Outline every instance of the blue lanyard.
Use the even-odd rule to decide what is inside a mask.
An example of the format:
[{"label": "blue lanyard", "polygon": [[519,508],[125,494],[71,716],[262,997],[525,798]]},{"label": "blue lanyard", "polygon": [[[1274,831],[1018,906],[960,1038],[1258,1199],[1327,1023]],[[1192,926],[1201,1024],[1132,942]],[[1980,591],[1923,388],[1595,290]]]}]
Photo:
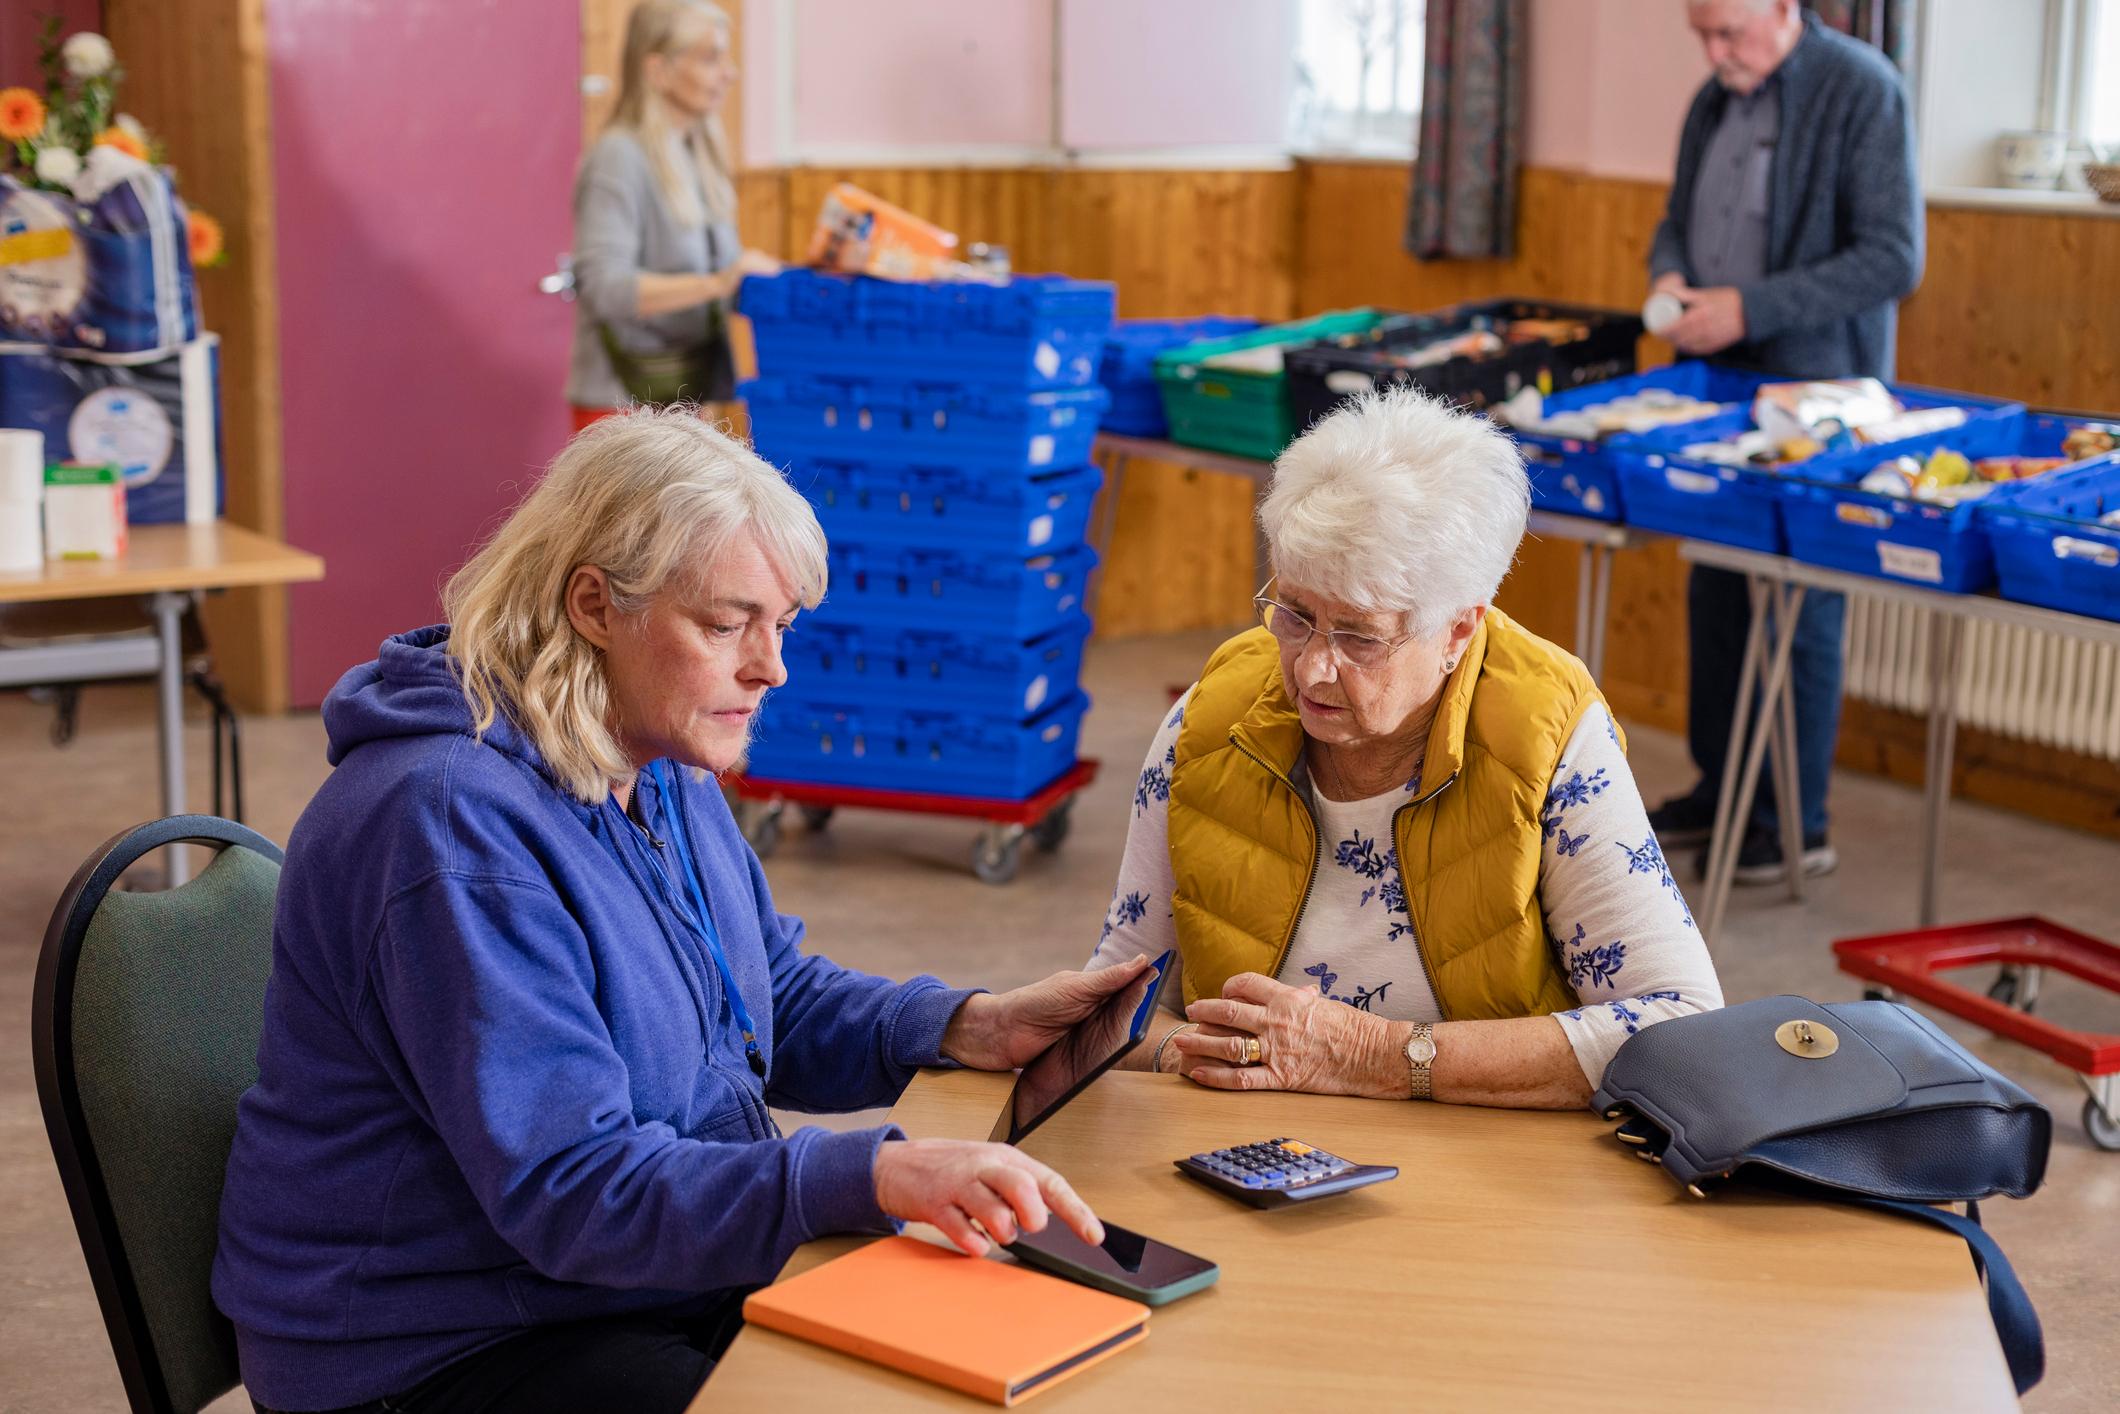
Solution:
[{"label": "blue lanyard", "polygon": [[657,760],[647,768],[655,783],[664,814],[700,932],[718,972],[745,1045],[746,1060],[753,1073],[762,1078],[768,1074],[748,1011],[734,980],[705,901],[690,843],[682,806],[663,761]]}]

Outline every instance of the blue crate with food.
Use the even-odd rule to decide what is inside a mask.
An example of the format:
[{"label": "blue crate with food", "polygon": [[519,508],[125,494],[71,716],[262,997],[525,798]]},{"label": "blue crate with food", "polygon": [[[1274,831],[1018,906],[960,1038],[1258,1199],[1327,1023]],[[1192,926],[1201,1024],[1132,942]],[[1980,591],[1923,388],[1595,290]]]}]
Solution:
[{"label": "blue crate with food", "polygon": [[1749,404],[1768,376],[1693,359],[1654,370],[1545,394],[1531,387],[1490,409],[1490,416],[1512,429],[1524,457],[1532,489],[1532,504],[1539,509],[1611,521],[1625,518],[1616,468],[1605,447],[1612,437],[1662,429],[1719,416]]},{"label": "blue crate with food", "polygon": [[753,444],[769,459],[916,463],[1032,473],[1078,467],[1090,461],[1099,420],[1110,397],[1101,386],[1029,394],[955,384],[806,378],[755,378],[739,388],[749,407]]},{"label": "blue crate with food", "polygon": [[1987,525],[1975,514],[1981,506],[2005,504],[2069,471],[2112,459],[2112,426],[2058,415],[2036,414],[1954,429],[1900,444],[1890,456],[1867,454],[1821,457],[1790,474],[1783,508],[1790,554],[1809,563],[1959,592],[1976,592],[1995,584],[1995,561]]},{"label": "blue crate with food", "polygon": [[1889,450],[1941,435],[1958,444],[1991,435],[1995,424],[2021,417],[2022,405],[1962,393],[1883,383],[1874,379],[1765,382],[1744,410],[1670,428],[1614,436],[1607,444],[1630,525],[1778,554],[1787,546],[1782,506],[1793,474],[1818,457]]},{"label": "blue crate with food", "polygon": [[1155,371],[1155,358],[1165,351],[1198,342],[1247,333],[1261,327],[1257,319],[1222,316],[1210,316],[1192,319],[1126,320],[1115,323],[1107,337],[1098,377],[1111,396],[1111,403],[1101,422],[1102,431],[1154,439],[1167,438],[1169,428]]},{"label": "blue crate with food", "polygon": [[767,374],[949,381],[1030,391],[1054,391],[1095,384],[1114,310],[1113,285],[1052,275],[1015,276],[1000,283],[965,280],[907,282],[790,268],[772,276],[748,276],[740,289],[738,309],[751,322],[759,366]]},{"label": "blue crate with food", "polygon": [[1056,628],[1029,641],[947,627],[920,628],[859,623],[804,616],[785,638],[782,651],[792,689],[803,697],[921,706],[945,702],[970,713],[1027,718],[1076,691],[1084,652],[1092,627],[1090,619],[1077,611]]},{"label": "blue crate with food", "polygon": [[949,629],[1031,639],[1061,626],[1083,608],[1087,580],[1098,559],[1087,545],[1028,559],[1019,554],[841,540],[829,545],[829,595],[815,617],[823,622],[847,622]]},{"label": "blue crate with food", "polygon": [[2107,448],[2088,465],[2046,478],[1993,505],[1982,504],[1975,515],[1990,536],[2000,593],[2011,600],[2093,617],[2120,621],[2120,423],[2089,424]]},{"label": "blue crate with food", "polygon": [[1086,539],[1092,505],[1104,477],[1095,465],[1033,477],[988,473],[952,467],[816,461],[795,463],[786,472],[791,483],[811,502],[829,538],[970,546],[1029,555],[1070,548]]},{"label": "blue crate with food", "polygon": [[757,778],[1004,800],[1027,799],[1075,766],[1081,725],[1091,701],[1078,691],[1026,722],[1009,715],[986,715],[955,708],[903,706],[861,700],[799,697],[783,692],[767,698],[743,769]]}]

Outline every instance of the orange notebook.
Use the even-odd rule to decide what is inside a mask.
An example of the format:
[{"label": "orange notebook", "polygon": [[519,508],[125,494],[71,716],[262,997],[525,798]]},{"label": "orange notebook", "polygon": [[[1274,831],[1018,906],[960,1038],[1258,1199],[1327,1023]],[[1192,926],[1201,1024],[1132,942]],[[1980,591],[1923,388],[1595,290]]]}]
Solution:
[{"label": "orange notebook", "polygon": [[1146,1337],[1147,1306],[1020,1267],[971,1257],[914,1238],[888,1237],[753,1294],[744,1303],[745,1320],[855,1355],[1008,1407]]}]

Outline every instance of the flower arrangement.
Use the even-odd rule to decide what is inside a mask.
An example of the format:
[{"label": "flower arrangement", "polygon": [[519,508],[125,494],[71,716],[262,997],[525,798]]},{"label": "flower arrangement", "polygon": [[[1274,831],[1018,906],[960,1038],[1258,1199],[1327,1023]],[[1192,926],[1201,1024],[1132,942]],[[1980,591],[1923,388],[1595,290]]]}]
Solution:
[{"label": "flower arrangement", "polygon": [[[117,110],[117,93],[123,74],[110,41],[99,33],[80,31],[60,41],[58,16],[46,18],[40,48],[43,93],[21,86],[0,88],[0,168],[35,188],[61,193],[86,204],[143,165],[167,168],[164,147],[135,117]],[[204,212],[190,211],[186,234],[194,267],[213,267],[226,261],[225,235],[219,223]]]}]

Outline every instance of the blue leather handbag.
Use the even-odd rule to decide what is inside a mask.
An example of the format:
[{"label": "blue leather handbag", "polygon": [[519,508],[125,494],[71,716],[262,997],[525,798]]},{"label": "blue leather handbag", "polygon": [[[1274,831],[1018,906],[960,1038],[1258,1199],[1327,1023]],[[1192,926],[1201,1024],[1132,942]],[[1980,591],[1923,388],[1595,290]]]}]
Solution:
[{"label": "blue leather handbag", "polygon": [[[2044,1374],[2043,1337],[2036,1313],[2000,1247],[1979,1225],[1976,1200],[2000,1194],[2025,1198],[2043,1182],[2051,1140],[2051,1114],[2026,1091],[1979,1060],[1916,1012],[1883,1000],[1825,1004],[1783,995],[1664,1021],[1628,1039],[1610,1063],[1591,1105],[1609,1119],[1623,1119],[1616,1136],[1699,1198],[1740,1179],[1810,1196],[1862,1204],[1943,1226],[1965,1239],[1986,1282],[1991,1315],[2020,1395]],[[1963,1201],[1966,1216],[1930,1205]]]}]

